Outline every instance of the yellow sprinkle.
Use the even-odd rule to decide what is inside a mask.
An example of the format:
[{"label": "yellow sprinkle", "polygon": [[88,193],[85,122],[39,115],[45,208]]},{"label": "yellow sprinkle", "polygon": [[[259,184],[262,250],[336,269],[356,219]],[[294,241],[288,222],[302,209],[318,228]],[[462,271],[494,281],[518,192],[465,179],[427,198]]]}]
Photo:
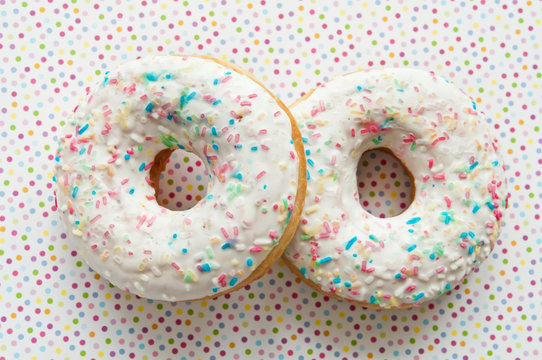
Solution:
[{"label": "yellow sprinkle", "polygon": [[306,209],[306,211],[305,211],[307,215],[309,215],[319,210],[319,206],[318,205],[314,205]]},{"label": "yellow sprinkle", "polygon": [[82,231],[76,228],[72,230],[72,234],[74,234],[76,236],[81,237],[82,235]]}]

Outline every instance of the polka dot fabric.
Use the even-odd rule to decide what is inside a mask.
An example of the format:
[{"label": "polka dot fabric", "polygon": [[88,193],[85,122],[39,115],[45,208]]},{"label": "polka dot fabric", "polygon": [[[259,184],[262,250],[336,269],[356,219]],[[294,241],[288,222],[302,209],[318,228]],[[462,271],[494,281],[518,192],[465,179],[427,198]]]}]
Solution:
[{"label": "polka dot fabric", "polygon": [[[542,135],[540,131],[542,87],[541,55],[542,7],[539,1],[479,1],[336,1],[174,1],[155,0],[92,2],[87,0],[43,1],[0,0],[0,309],[0,359],[324,359],[537,359],[542,357],[541,297],[542,229],[539,215],[542,196]],[[56,142],[67,117],[90,84],[102,80],[105,71],[127,60],[150,54],[199,53],[230,60],[246,68],[288,104],[316,85],[337,74],[373,67],[412,67],[432,70],[461,86],[487,115],[504,151],[511,198],[504,230],[490,258],[460,286],[435,301],[414,309],[393,312],[368,310],[321,296],[295,278],[281,262],[274,265],[266,276],[238,292],[215,300],[186,303],[164,303],[142,300],[111,286],[83,263],[69,243],[56,210],[52,172]],[[374,160],[365,168],[373,174],[366,185],[381,175]],[[177,178],[172,183],[176,208],[178,188],[189,184]],[[169,163],[185,168],[181,157]],[[374,204],[379,194],[363,198]],[[373,214],[390,214],[388,207]]]}]

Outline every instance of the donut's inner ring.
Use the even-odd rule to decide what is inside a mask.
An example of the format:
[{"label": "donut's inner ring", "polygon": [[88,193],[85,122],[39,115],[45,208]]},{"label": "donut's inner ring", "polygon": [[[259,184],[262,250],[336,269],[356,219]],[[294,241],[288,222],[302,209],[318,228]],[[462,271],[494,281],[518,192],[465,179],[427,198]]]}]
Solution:
[{"label": "donut's inner ring", "polygon": [[[165,148],[156,154],[153,161],[153,164],[149,171],[149,178],[151,181],[152,186],[155,191],[154,197],[156,202],[161,206],[165,207],[164,204],[160,203],[159,193],[160,189],[160,179],[161,175],[165,170],[167,166],[169,160],[171,156],[178,149],[170,148]],[[188,207],[179,209],[169,208],[171,210],[178,211],[187,210],[193,206]],[[208,183],[206,189],[208,190],[210,185]],[[195,153],[190,152],[191,155]]]},{"label": "donut's inner ring", "polygon": [[[365,150],[361,155],[360,159],[358,162],[358,169],[359,167],[359,163],[366,153],[376,151],[380,151],[385,153],[393,157],[395,161],[397,161],[407,175],[409,179],[411,185],[410,189],[410,196],[405,199],[407,206],[403,208],[396,212],[392,215],[384,216],[387,217],[394,217],[399,215],[407,210],[414,201],[416,190],[415,185],[414,178],[409,168],[396,156],[392,150],[386,147],[378,147]],[[389,193],[384,197],[383,201],[389,199],[390,195]],[[360,180],[356,175],[357,184],[359,184]],[[361,196],[360,199],[360,205],[363,207],[361,203]],[[374,213],[370,215],[375,216]],[[361,175],[360,178],[364,178]]]}]

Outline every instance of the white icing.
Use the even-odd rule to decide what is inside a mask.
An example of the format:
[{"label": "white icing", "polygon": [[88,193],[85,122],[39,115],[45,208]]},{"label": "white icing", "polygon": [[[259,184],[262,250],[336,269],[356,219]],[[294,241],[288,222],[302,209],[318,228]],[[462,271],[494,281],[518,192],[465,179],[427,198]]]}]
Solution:
[{"label": "white icing", "polygon": [[[291,108],[305,139],[309,176],[305,206],[298,230],[285,253],[286,258],[324,291],[346,299],[388,307],[413,304],[432,299],[452,288],[488,256],[499,233],[506,195],[503,162],[497,150],[497,141],[488,131],[485,116],[474,109],[474,103],[463,93],[445,80],[423,71],[407,69],[383,69],[355,73],[339,77],[319,87],[307,98],[297,103]],[[384,147],[389,149],[401,160],[413,175],[415,186],[414,200],[407,210],[395,217],[381,219],[368,214],[359,203],[356,182],[356,168],[362,154],[367,150]]]},{"label": "white icing", "polygon": [[[58,202],[69,236],[82,256],[93,269],[121,288],[144,297],[170,301],[195,299],[223,292],[244,280],[265,260],[280,238],[289,220],[297,191],[298,157],[293,144],[290,118],[271,95],[254,81],[215,61],[194,57],[165,56],[141,59],[124,64],[117,70],[106,74],[105,79],[76,111],[66,128],[66,135],[61,139],[55,178],[59,186]],[[179,146],[197,154],[207,166],[211,177],[207,196],[190,210],[175,212],[159,206],[154,198],[154,189],[146,181],[151,162],[159,151]]]}]

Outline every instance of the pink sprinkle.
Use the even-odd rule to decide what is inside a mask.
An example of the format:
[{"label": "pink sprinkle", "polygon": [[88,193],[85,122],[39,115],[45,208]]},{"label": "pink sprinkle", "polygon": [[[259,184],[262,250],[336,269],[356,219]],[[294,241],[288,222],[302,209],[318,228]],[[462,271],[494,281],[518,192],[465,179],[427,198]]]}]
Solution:
[{"label": "pink sprinkle", "polygon": [[140,99],[141,100],[143,101],[147,99],[147,95],[145,94],[141,96]]},{"label": "pink sprinkle", "polygon": [[[419,270],[417,266],[414,266],[413,269],[413,273],[416,277],[418,274],[418,272]],[[418,259],[419,261],[419,256]]]},{"label": "pink sprinkle", "polygon": [[221,231],[223,235],[226,239],[230,239],[230,237],[225,228],[223,227],[221,227]]},{"label": "pink sprinkle", "polygon": [[415,141],[416,139],[417,138],[413,135],[415,134],[409,133],[408,137],[404,138],[403,137],[403,142],[406,143],[411,143]]},{"label": "pink sprinkle", "polygon": [[257,253],[262,251],[264,250],[260,247],[253,247],[249,249],[249,252],[253,253]]},{"label": "pink sprinkle", "polygon": [[409,292],[413,291],[416,287],[416,285],[414,284],[412,284],[410,285],[406,288],[407,293],[408,292]]},{"label": "pink sprinkle", "polygon": [[90,220],[91,225],[92,224],[99,220],[102,216],[101,214],[98,215],[94,217],[94,218]]},{"label": "pink sprinkle", "polygon": [[188,225],[190,225],[192,222],[190,218],[186,217],[183,219],[183,222]]},{"label": "pink sprinkle", "polygon": [[281,115],[281,111],[278,111],[274,113],[274,117],[279,117]]},{"label": "pink sprinkle", "polygon": [[452,201],[451,200],[449,197],[445,196],[444,199],[446,203],[448,208],[452,207],[451,206]]},{"label": "pink sprinkle", "polygon": [[467,248],[467,244],[463,242],[462,241],[459,245],[461,246],[459,247],[466,248]]},{"label": "pink sprinkle", "polygon": [[229,75],[225,77],[221,80],[221,83],[225,83],[231,80],[233,78],[231,77],[233,76]]},{"label": "pink sprinkle", "polygon": [[259,134],[262,135],[267,134],[267,130],[265,129],[261,129],[260,131],[259,129]]},{"label": "pink sprinkle", "polygon": [[467,177],[467,173],[463,172],[459,173],[458,177],[461,179],[466,179]]},{"label": "pink sprinkle", "polygon": [[277,210],[278,208],[278,204],[274,204],[273,206],[273,210]]},{"label": "pink sprinkle", "polygon": [[228,127],[223,127],[221,130],[222,134],[226,134],[228,131],[229,130]]},{"label": "pink sprinkle", "polygon": [[180,266],[174,262],[171,262],[171,266],[177,271],[181,270],[180,269]]},{"label": "pink sprinkle", "polygon": [[320,200],[321,199],[317,196],[315,196],[314,200],[317,204]]},{"label": "pink sprinkle", "polygon": [[361,293],[359,291],[355,290],[350,292],[352,293],[350,294],[354,295],[358,295]]},{"label": "pink sprinkle", "polygon": [[337,156],[333,155],[330,162],[331,164],[331,166],[335,166],[336,162],[336,157]]},{"label": "pink sprinkle", "polygon": [[247,101],[243,101],[239,104],[242,106],[251,106],[251,102]]},{"label": "pink sprinkle", "polygon": [[328,232],[325,233],[323,232],[319,234],[319,238],[322,239],[326,239],[330,238],[330,233]]},{"label": "pink sprinkle", "polygon": [[254,94],[249,94],[247,97],[251,99],[258,97],[257,96],[257,94],[253,93]]},{"label": "pink sprinkle", "polygon": [[401,273],[406,273],[407,270],[406,267],[402,267],[400,270]]},{"label": "pink sprinkle", "polygon": [[434,174],[433,177],[434,180],[445,180],[446,176],[445,177],[445,173],[441,173],[437,174]]},{"label": "pink sprinkle", "polygon": [[121,185],[125,185],[128,181],[129,183],[129,178],[126,178],[121,181]]},{"label": "pink sprinkle", "polygon": [[386,294],[382,296],[383,298],[387,299],[391,299],[391,295],[390,294]]},{"label": "pink sprinkle", "polygon": [[119,191],[108,191],[108,193],[109,197],[113,198],[117,196],[118,194],[119,196]]},{"label": "pink sprinkle", "polygon": [[200,133],[201,138],[202,137],[205,137],[206,132],[207,128],[205,127],[203,127]]},{"label": "pink sprinkle", "polygon": [[239,234],[239,230],[237,226],[234,226],[233,231],[234,232],[234,236],[238,236]]},{"label": "pink sprinkle", "polygon": [[104,113],[103,115],[105,115],[103,116],[107,118],[108,117],[112,114],[112,110],[108,110],[105,112]]},{"label": "pink sprinkle", "polygon": [[239,114],[232,110],[230,113],[231,116],[236,119],[240,119],[242,117]]},{"label": "pink sprinkle", "polygon": [[470,191],[468,191],[465,193],[465,197],[467,200],[470,199]]},{"label": "pink sprinkle", "polygon": [[223,272],[217,279],[218,282],[220,283],[225,280],[226,276]]},{"label": "pink sprinkle", "polygon": [[146,219],[146,215],[143,215],[139,217],[139,221],[137,225],[136,224],[136,229],[138,229],[139,231],[139,229]]},{"label": "pink sprinkle", "polygon": [[318,114],[318,109],[312,109],[311,112],[311,116],[313,117]]},{"label": "pink sprinkle", "polygon": [[326,110],[325,104],[321,99],[319,102],[319,111],[322,112]]},{"label": "pink sprinkle", "polygon": [[375,270],[375,268],[373,267],[369,268],[368,267],[365,271],[365,272],[370,273],[374,272]]},{"label": "pink sprinkle", "polygon": [[257,180],[260,180],[265,174],[266,176],[266,171],[264,170],[265,171],[261,171],[256,177]]},{"label": "pink sprinkle", "polygon": [[443,266],[438,267],[435,271],[437,273],[442,273],[445,269],[445,267]]},{"label": "pink sprinkle", "polygon": [[66,173],[68,172],[64,173],[64,186],[67,186],[69,183],[68,173]]},{"label": "pink sprinkle", "polygon": [[351,130],[351,137],[355,137],[355,130],[353,127]]},{"label": "pink sprinkle", "polygon": [[269,149],[269,147],[265,145],[264,146],[262,143],[261,148],[263,151],[268,151]]},{"label": "pink sprinkle", "polygon": [[233,134],[230,134],[227,138],[227,142],[230,143],[231,143],[231,141],[233,138]]},{"label": "pink sprinkle", "polygon": [[142,252],[146,255],[151,255],[152,254],[152,250],[145,250]]},{"label": "pink sprinkle", "polygon": [[93,147],[92,143],[91,145],[90,143],[87,151],[87,154],[90,155]]},{"label": "pink sprinkle", "polygon": [[274,231],[270,231],[269,234],[270,238],[274,239],[278,238],[278,233]]},{"label": "pink sprinkle", "polygon": [[323,223],[324,225],[324,227],[327,233],[330,233],[331,232],[331,228],[328,222],[327,221]]},{"label": "pink sprinkle", "polygon": [[100,201],[98,199],[95,204],[96,209],[99,209],[100,205]]},{"label": "pink sprinkle", "polygon": [[361,269],[362,271],[366,271],[367,263],[367,261],[365,260],[363,260],[361,265]]},{"label": "pink sprinkle", "polygon": [[240,134],[236,134],[235,137],[235,142],[238,143],[239,143],[240,138]]},{"label": "pink sprinkle", "polygon": [[145,180],[148,184],[148,185],[152,186],[152,182],[151,181],[148,177],[149,176],[145,176]]},{"label": "pink sprinkle", "polygon": [[103,205],[107,205],[107,198],[108,197],[104,196],[103,195],[102,200]]},{"label": "pink sprinkle", "polygon": [[232,213],[228,211],[226,211],[226,216],[230,218],[230,219],[234,219],[232,218],[234,217]]},{"label": "pink sprinkle", "polygon": [[433,166],[433,159],[428,159],[428,166],[430,170]]},{"label": "pink sprinkle", "polygon": [[347,106],[349,106],[351,104],[352,100],[352,98],[348,98],[345,104]]},{"label": "pink sprinkle", "polygon": [[431,176],[427,175],[422,178],[423,182],[427,182],[430,178],[430,177]]},{"label": "pink sprinkle", "polygon": [[152,226],[157,217],[156,216],[156,215],[152,217],[147,223],[147,227],[148,227]]}]

